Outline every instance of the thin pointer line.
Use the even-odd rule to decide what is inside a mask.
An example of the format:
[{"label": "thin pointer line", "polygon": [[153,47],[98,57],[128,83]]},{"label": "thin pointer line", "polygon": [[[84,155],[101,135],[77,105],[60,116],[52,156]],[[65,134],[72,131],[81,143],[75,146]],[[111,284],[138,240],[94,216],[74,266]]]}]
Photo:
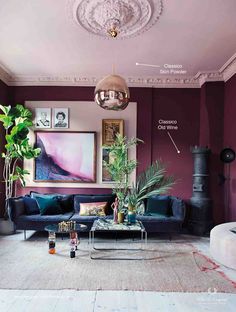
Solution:
[{"label": "thin pointer line", "polygon": [[176,149],[178,154],[180,153],[180,151],[176,145],[172,137],[168,131],[167,130],[168,135],[170,138],[173,144]]},{"label": "thin pointer line", "polygon": [[143,66],[156,67],[161,67],[159,65],[155,65],[142,63],[137,63],[136,61],[136,65],[139,66]]}]

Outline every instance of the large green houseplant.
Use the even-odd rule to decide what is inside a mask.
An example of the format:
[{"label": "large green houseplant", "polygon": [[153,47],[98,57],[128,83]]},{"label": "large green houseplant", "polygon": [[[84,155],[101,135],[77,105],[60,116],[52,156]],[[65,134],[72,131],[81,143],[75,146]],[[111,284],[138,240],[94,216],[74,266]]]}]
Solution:
[{"label": "large green houseplant", "polygon": [[174,178],[171,176],[167,176],[165,166],[160,160],[157,160],[152,164],[142,173],[137,178],[130,188],[129,179],[129,175],[134,171],[137,166],[137,160],[129,160],[127,155],[129,148],[136,146],[141,140],[134,138],[127,140],[127,138],[117,134],[115,142],[110,147],[110,158],[113,159],[109,162],[104,161],[104,166],[108,171],[114,182],[113,191],[117,196],[119,205],[118,209],[119,211],[124,210],[124,208],[128,206],[130,210],[137,211],[141,214],[143,200],[144,200],[154,195],[164,194],[170,190],[174,183]]},{"label": "large green houseplant", "polygon": [[29,132],[29,127],[33,126],[32,119],[32,114],[30,110],[21,105],[17,105],[14,107],[8,106],[4,106],[0,105],[0,111],[2,112],[0,115],[0,123],[1,121],[5,130],[5,138],[6,142],[5,147],[5,151],[1,153],[1,157],[4,159],[3,176],[3,181],[5,184],[5,212],[4,216],[6,220],[8,217],[8,199],[15,195],[15,183],[18,179],[21,182],[22,186],[25,186],[25,175],[30,173],[26,170],[22,169],[22,161],[25,159],[29,159],[36,158],[40,153],[40,148],[34,148],[29,142],[29,138],[27,137]]},{"label": "large green houseplant", "polygon": [[118,201],[118,205],[119,203],[118,210],[120,211],[124,210],[125,206],[124,205],[126,196],[127,196],[129,188],[129,178],[130,174],[134,171],[137,166],[137,160],[131,159],[128,158],[128,150],[133,147],[137,145],[141,140],[134,138],[128,139],[119,134],[116,134],[116,138],[114,143],[110,146],[104,146],[109,149],[109,158],[112,159],[108,162],[104,161],[103,164],[108,171],[111,177],[114,182],[113,187],[113,193],[117,195]]}]

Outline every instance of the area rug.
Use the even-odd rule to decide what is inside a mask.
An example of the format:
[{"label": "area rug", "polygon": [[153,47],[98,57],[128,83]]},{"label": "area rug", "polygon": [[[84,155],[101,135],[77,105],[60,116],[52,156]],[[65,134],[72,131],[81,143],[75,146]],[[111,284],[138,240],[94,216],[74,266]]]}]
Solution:
[{"label": "area rug", "polygon": [[[42,238],[38,240],[17,241],[11,240],[0,240],[0,289],[66,289],[89,290],[140,290],[166,292],[210,292],[215,291],[219,292],[236,293],[236,284],[225,276],[214,262],[196,250],[193,245],[186,243],[166,242],[154,242],[152,241],[147,244],[146,251],[132,251],[132,256],[144,256],[145,260],[91,260],[89,256],[89,246],[86,239],[81,243],[77,252],[76,258],[70,258],[68,240],[59,240],[57,243],[57,253],[53,255],[48,254],[48,247],[46,238]],[[96,255],[109,257],[110,256],[120,256],[120,252],[115,251],[103,252],[98,251]],[[98,247],[108,247],[111,242],[101,241]],[[129,248],[134,246],[134,244],[128,245],[128,242],[124,245]],[[122,256],[127,256],[127,252],[123,252]],[[118,243],[115,247],[119,247]]]}]

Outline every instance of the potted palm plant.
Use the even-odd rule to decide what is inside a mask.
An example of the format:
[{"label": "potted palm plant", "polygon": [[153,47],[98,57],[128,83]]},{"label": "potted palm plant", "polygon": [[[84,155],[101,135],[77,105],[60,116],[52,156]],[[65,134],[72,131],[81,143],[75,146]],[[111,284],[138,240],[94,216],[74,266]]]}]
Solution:
[{"label": "potted palm plant", "polygon": [[129,210],[133,211],[137,211],[141,214],[142,207],[141,203],[146,199],[152,196],[157,195],[164,194],[170,190],[175,182],[173,176],[167,176],[165,166],[160,160],[157,160],[152,164],[142,173],[137,177],[136,181],[129,190],[127,195],[127,199]]},{"label": "potted palm plant", "polygon": [[[2,112],[0,115],[0,123],[1,121],[5,130],[5,138],[6,142],[5,147],[5,152],[2,153],[1,156],[4,160],[3,175],[3,181],[5,185],[5,206],[4,219],[1,219],[0,226],[0,231],[3,233],[9,232],[13,232],[13,224],[9,221],[8,206],[8,202],[9,198],[15,196],[15,182],[19,180],[22,186],[25,186],[25,175],[30,173],[26,170],[22,169],[22,161],[25,159],[29,159],[36,158],[40,153],[40,148],[34,148],[29,142],[29,138],[27,137],[29,132],[29,127],[33,125],[32,122],[32,114],[30,110],[21,105],[17,105],[14,107],[8,106],[4,106],[0,105],[0,109]],[[11,228],[8,230],[9,226]]]},{"label": "potted palm plant", "polygon": [[132,172],[136,169],[137,165],[137,160],[128,159],[128,150],[133,147],[137,145],[141,140],[134,138],[128,139],[119,134],[116,134],[116,138],[114,143],[110,146],[106,146],[104,147],[109,148],[110,152],[110,159],[113,159],[109,163],[105,161],[103,163],[104,166],[108,171],[111,177],[114,182],[113,187],[113,193],[116,194],[118,201],[117,200],[118,208],[118,219],[122,222],[122,218],[121,214],[125,214],[124,213],[126,209],[125,204],[125,200],[128,193],[129,187],[129,177]]}]

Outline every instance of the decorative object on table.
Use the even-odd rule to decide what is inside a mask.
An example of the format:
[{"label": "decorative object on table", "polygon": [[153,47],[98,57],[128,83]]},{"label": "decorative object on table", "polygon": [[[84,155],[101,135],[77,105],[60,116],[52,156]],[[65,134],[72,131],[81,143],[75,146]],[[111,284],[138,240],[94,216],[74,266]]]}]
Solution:
[{"label": "decorative object on table", "polygon": [[51,128],[51,108],[35,108],[35,120],[34,125],[35,123],[35,128],[43,128],[41,129],[47,128]]},{"label": "decorative object on table", "polygon": [[190,214],[188,227],[189,227],[190,232],[196,235],[203,235],[208,232],[212,228],[213,224],[212,207],[212,201],[209,195],[209,190],[208,186],[209,174],[208,162],[211,151],[206,147],[195,146],[191,149],[193,156],[194,162],[193,185],[193,194],[190,200]]},{"label": "decorative object on table", "polygon": [[40,157],[37,158],[35,162],[35,182],[64,182],[87,183],[92,183],[96,182],[96,132],[81,132],[43,131],[35,131],[36,139],[36,147],[40,147],[42,151]]},{"label": "decorative object on table", "polygon": [[132,209],[128,209],[127,218],[128,223],[135,223],[136,221],[136,211]]},{"label": "decorative object on table", "polygon": [[73,0],[69,0],[68,5],[68,16],[76,25],[82,27],[87,31],[92,34],[104,37],[108,39],[112,38],[121,39],[133,37],[139,35],[148,30],[159,20],[163,10],[163,0],[121,0],[123,1],[115,0],[112,1],[108,0],[101,1],[93,0],[83,0],[77,1]]},{"label": "decorative object on table", "polygon": [[107,76],[100,81],[98,83],[95,89],[94,96],[95,94],[95,102],[102,108],[108,110],[116,110],[114,111],[124,110],[128,105],[130,97],[130,93],[127,85],[126,82],[121,76],[112,74],[114,75],[111,75]]},{"label": "decorative object on table", "polygon": [[122,136],[124,136],[124,120],[120,119],[103,119],[102,122],[102,144],[108,146],[114,144],[114,143],[116,139],[116,135],[119,134]]},{"label": "decorative object on table", "polygon": [[135,147],[138,143],[142,141],[137,138],[128,139],[124,137],[118,133],[116,136],[115,142],[110,146],[110,154],[113,158],[113,161],[109,163],[105,162],[104,161],[104,165],[107,169],[111,176],[114,181],[113,186],[113,193],[117,195],[118,201],[118,211],[125,211],[126,209],[124,206],[126,197],[128,193],[129,185],[129,175],[134,171],[137,166],[137,160],[133,159],[128,159],[128,149]]},{"label": "decorative object on table", "polygon": [[111,208],[113,209],[113,219],[114,223],[118,223],[118,208],[119,204],[117,196],[115,200],[113,204],[112,202]]},{"label": "decorative object on table", "polygon": [[125,213],[123,211],[119,211],[118,214],[118,222],[119,224],[124,222],[125,217]]},{"label": "decorative object on table", "polygon": [[54,108],[53,111],[53,128],[62,128],[64,129],[69,127],[69,119],[68,108]]},{"label": "decorative object on table", "polygon": [[69,232],[67,231],[75,230],[76,228],[76,222],[74,221],[63,221],[59,223],[58,224],[58,228],[60,232]]},{"label": "decorative object on table", "polygon": [[156,161],[137,177],[136,182],[128,191],[126,198],[126,202],[128,203],[128,210],[132,212],[136,212],[143,215],[143,200],[147,199],[155,195],[165,194],[166,192],[170,190],[174,183],[174,176],[167,176],[165,166],[160,160],[156,160]]},{"label": "decorative object on table", "polygon": [[31,111],[25,108],[21,105],[17,105],[14,107],[8,106],[4,106],[0,105],[0,110],[3,112],[0,116],[0,120],[3,124],[5,131],[5,137],[6,141],[5,150],[0,156],[4,159],[3,176],[5,187],[5,214],[4,212],[5,219],[8,219],[8,202],[9,198],[15,196],[15,182],[19,180],[22,186],[25,187],[25,175],[30,173],[26,170],[22,169],[22,163],[24,159],[32,159],[38,157],[40,153],[40,148],[34,148],[29,142],[28,135],[29,131],[29,127],[33,125],[32,120],[32,115]]}]

